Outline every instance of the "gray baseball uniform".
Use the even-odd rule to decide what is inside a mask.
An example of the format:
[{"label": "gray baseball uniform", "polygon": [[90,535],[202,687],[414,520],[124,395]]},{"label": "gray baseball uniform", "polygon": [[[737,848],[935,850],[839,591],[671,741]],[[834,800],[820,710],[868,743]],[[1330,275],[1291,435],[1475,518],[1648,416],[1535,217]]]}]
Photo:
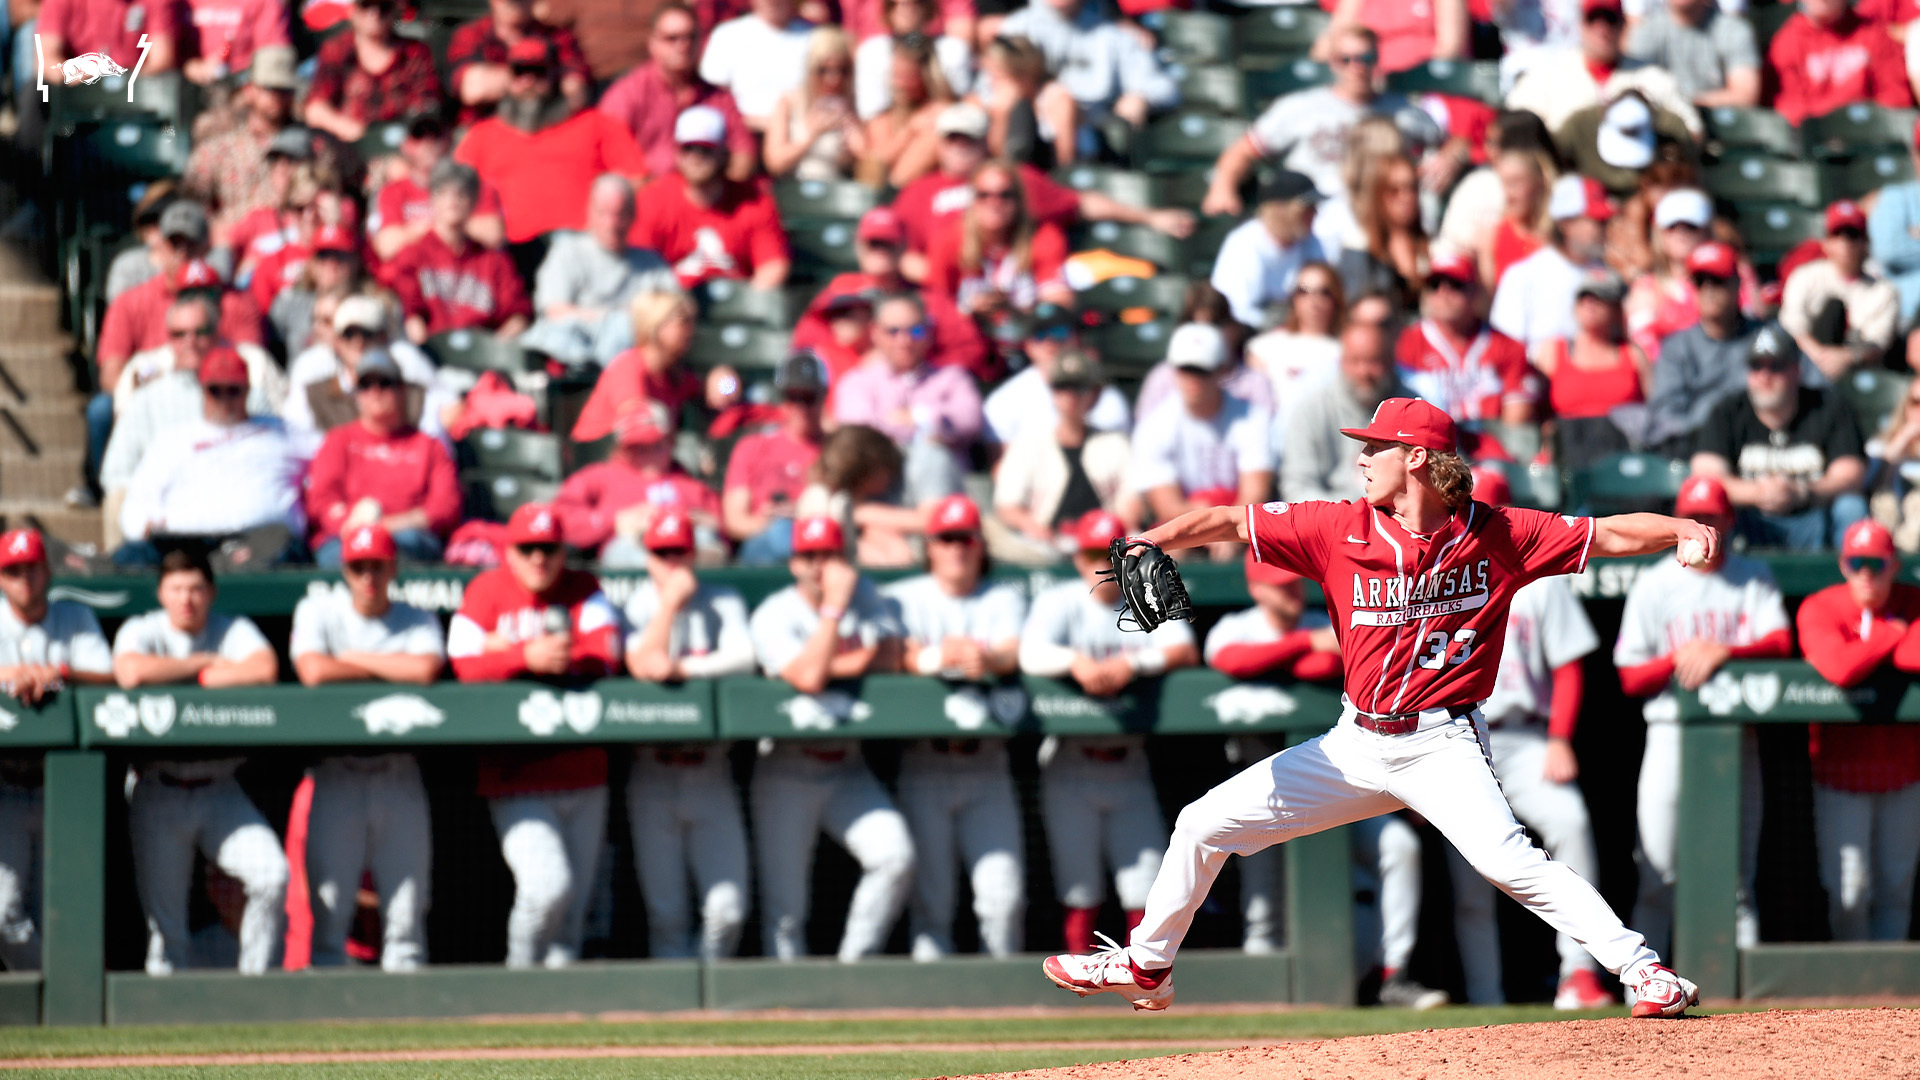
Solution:
[{"label": "gray baseball uniform", "polygon": [[[762,908],[764,949],[783,960],[804,956],[811,867],[818,836],[822,831],[849,851],[863,870],[851,900],[838,956],[846,962],[879,952],[906,902],[915,860],[912,838],[905,819],[865,763],[856,740],[781,740],[763,757],[754,777],[751,806]],[[780,672],[798,655],[816,628],[820,616],[791,585],[764,600],[750,618],[751,634],[760,666],[771,675]],[[889,603],[863,578],[839,627],[842,642],[859,648],[902,635]]]},{"label": "gray baseball uniform", "polygon": [[[1020,950],[1026,899],[1021,821],[1003,739],[946,738],[915,740],[904,751],[899,784],[901,806],[910,825],[918,858],[909,915],[915,959],[932,960],[954,952],[952,929],[958,889],[955,868],[963,865],[968,873],[984,952],[1004,957]],[[930,574],[890,584],[883,592],[896,605],[907,638],[931,652],[924,658],[908,657],[909,668],[960,683],[959,673],[939,671],[937,653],[941,643],[956,636],[990,647],[1018,641],[1026,613],[1026,601],[1015,586],[984,583],[964,598],[948,594]]]},{"label": "gray baseball uniform", "polygon": [[[1534,580],[1516,593],[1511,605],[1504,650],[1493,693],[1482,708],[1493,767],[1516,817],[1533,832],[1552,857],[1589,881],[1597,879],[1597,857],[1586,807],[1577,784],[1551,782],[1544,775],[1547,747],[1547,719],[1552,710],[1553,671],[1598,649],[1598,637],[1564,576]],[[1456,940],[1471,1003],[1478,1005],[1504,1004],[1500,944],[1495,924],[1495,890],[1449,845],[1449,868],[1454,891]],[[1581,969],[1599,971],[1589,953],[1566,934],[1556,936],[1562,979]]]},{"label": "gray baseball uniform", "polygon": [[[626,792],[637,874],[648,917],[650,955],[657,958],[698,957],[709,960],[735,955],[748,907],[748,854],[746,828],[724,741],[637,746]],[[712,678],[753,672],[756,662],[744,602],[734,589],[701,584],[675,617],[668,644],[669,655],[680,661],[690,678]],[[657,588],[649,578],[634,591],[625,612],[631,632],[638,633],[655,619],[659,608]],[[689,872],[700,909],[700,925],[696,939],[687,886]]]},{"label": "gray baseball uniform", "polygon": [[[0,961],[10,971],[36,970],[41,966],[39,932],[42,795],[41,758],[0,759]],[[70,670],[110,675],[112,664],[110,648],[91,609],[70,601],[52,601],[40,622],[26,625],[8,602],[0,602],[0,667],[24,664],[67,666]]]},{"label": "gray baseball uniform", "polygon": [[[1161,862],[1169,834],[1150,775],[1142,736],[1050,738],[1043,747],[1042,806],[1058,899],[1067,908],[1099,907],[1105,896],[1105,867],[1111,865],[1119,901],[1128,912],[1142,909]],[[1187,622],[1170,621],[1147,635],[1121,635],[1113,606],[1093,598],[1084,582],[1076,579],[1049,588],[1034,597],[1021,640],[1021,669],[1029,674],[1061,678],[1067,674],[1059,649],[1097,659],[1196,643]]]},{"label": "gray baseball uniform", "polygon": [[[1665,559],[1641,572],[1628,592],[1613,658],[1617,667],[1637,666],[1667,655],[1686,642],[1703,637],[1733,646],[1748,645],[1789,626],[1778,586],[1764,562],[1730,554],[1721,569],[1711,572],[1690,569]],[[1677,702],[1670,687],[1646,702],[1647,735],[1638,788],[1638,805],[1640,886],[1632,923],[1645,934],[1650,947],[1665,952],[1670,942],[1680,758]],[[1739,893],[1737,934],[1743,945],[1757,941],[1758,927],[1750,896],[1759,836],[1761,796],[1757,741],[1751,727],[1743,732],[1741,887]]]},{"label": "gray baseball uniform", "polygon": [[[430,903],[431,837],[429,804],[415,757],[406,753],[329,756],[308,771],[313,783],[306,849],[307,872],[313,913],[312,964],[317,967],[346,965],[345,945],[357,908],[356,898],[363,870],[372,874],[383,918],[382,968],[389,971],[416,970],[425,960],[424,917]],[[305,597],[294,609],[289,653],[295,661],[308,654],[335,656],[348,653],[445,656],[440,622],[430,613],[396,602],[381,618],[362,617],[345,594],[329,593]]]},{"label": "gray baseball uniform", "polygon": [[[250,975],[265,972],[278,952],[288,869],[277,835],[234,778],[242,758],[150,759],[137,766],[138,778],[130,798],[129,820],[137,888],[150,930],[146,972],[162,976],[189,964],[188,902],[195,849],[241,885],[247,897],[239,934],[239,971]],[[114,653],[186,658],[197,653],[214,653],[228,661],[240,661],[271,645],[249,619],[213,612],[199,634],[189,634],[172,626],[164,609],[129,618],[115,638]]]}]

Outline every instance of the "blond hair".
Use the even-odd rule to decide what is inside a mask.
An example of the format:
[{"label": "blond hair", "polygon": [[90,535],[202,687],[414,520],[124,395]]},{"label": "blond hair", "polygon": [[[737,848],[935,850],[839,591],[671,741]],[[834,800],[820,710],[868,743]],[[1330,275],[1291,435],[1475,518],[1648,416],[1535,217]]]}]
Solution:
[{"label": "blond hair", "polygon": [[697,308],[691,298],[684,294],[653,291],[644,291],[636,294],[630,302],[629,313],[633,326],[635,346],[653,344],[659,328],[676,314],[684,313],[689,319],[697,317]]},{"label": "blond hair", "polygon": [[1458,452],[1429,450],[1427,464],[1429,481],[1447,507],[1456,512],[1466,509],[1472,499],[1474,480],[1470,465]]},{"label": "blond hair", "polygon": [[[1017,167],[1007,159],[988,159],[975,169],[970,179],[970,185],[976,185],[984,174],[995,173],[1006,176],[1013,194],[1015,215],[1009,226],[1008,256],[1019,271],[1024,272],[1030,268],[1034,227],[1030,218],[1023,181]],[[964,210],[960,259],[961,268],[968,274],[981,274],[986,256],[986,243],[977,220],[978,200]]]},{"label": "blond hair", "polygon": [[827,25],[815,28],[807,37],[806,66],[800,99],[803,107],[809,107],[820,98],[818,69],[823,62],[833,59],[844,59],[847,63],[847,81],[850,90],[852,81],[853,46],[851,37],[840,26]]}]

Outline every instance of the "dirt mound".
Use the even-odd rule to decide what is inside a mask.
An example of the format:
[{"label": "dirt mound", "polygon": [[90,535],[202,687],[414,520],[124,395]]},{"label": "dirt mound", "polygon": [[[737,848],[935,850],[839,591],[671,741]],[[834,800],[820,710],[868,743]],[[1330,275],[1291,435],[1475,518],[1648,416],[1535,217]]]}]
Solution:
[{"label": "dirt mound", "polygon": [[1886,1008],[1866,1010],[1801,1010],[1707,1016],[1674,1021],[1612,1019],[1497,1026],[1360,1037],[1003,1074],[1019,1080],[1553,1080],[1593,1077],[1697,1077],[1727,1080],[1782,1078],[1801,1080],[1898,1080],[1920,1078],[1920,1010]]}]

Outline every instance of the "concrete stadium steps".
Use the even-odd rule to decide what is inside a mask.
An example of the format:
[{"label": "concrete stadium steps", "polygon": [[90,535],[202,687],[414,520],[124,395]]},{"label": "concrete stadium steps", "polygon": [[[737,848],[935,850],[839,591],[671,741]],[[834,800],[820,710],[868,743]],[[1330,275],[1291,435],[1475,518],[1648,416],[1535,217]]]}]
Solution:
[{"label": "concrete stadium steps", "polygon": [[60,496],[78,481],[84,469],[85,450],[82,446],[46,451],[36,456],[0,443],[0,494],[14,498],[28,498],[36,496]]},{"label": "concrete stadium steps", "polygon": [[[18,499],[0,497],[0,522],[7,529],[32,525],[47,534],[71,544],[84,544],[99,549],[102,541],[102,514],[98,508],[78,509],[70,506],[60,497],[41,499]],[[6,482],[0,477],[0,486]]]},{"label": "concrete stadium steps", "polygon": [[[62,398],[39,398],[29,403],[7,400],[8,395],[0,394],[0,449],[29,455],[42,456],[64,450],[84,450],[86,443],[84,400],[80,395],[71,393]],[[31,493],[9,489],[3,494],[8,497],[22,497]],[[39,494],[58,495],[58,491]],[[76,475],[69,483],[79,482]]]},{"label": "concrete stadium steps", "polygon": [[62,306],[59,288],[43,279],[18,252],[0,246],[0,516],[11,525],[33,523],[65,541],[98,545],[102,538],[99,511],[70,508],[63,495],[83,481],[86,440],[84,410],[86,397],[78,391],[71,358],[72,340],[61,329]]},{"label": "concrete stadium steps", "polygon": [[75,372],[69,361],[73,341],[63,333],[30,340],[0,338],[0,394],[8,398],[71,395],[75,392]]},{"label": "concrete stadium steps", "polygon": [[31,278],[24,263],[13,257],[0,258],[0,342],[39,342],[58,334],[61,323],[61,298],[58,286]]}]

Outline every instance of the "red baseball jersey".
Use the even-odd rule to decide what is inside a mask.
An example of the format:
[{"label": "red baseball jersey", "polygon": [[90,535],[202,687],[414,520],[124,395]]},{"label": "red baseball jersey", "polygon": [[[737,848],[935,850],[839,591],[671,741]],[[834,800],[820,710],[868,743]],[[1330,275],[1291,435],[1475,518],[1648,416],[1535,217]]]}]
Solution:
[{"label": "red baseball jersey", "polygon": [[774,200],[765,191],[749,183],[728,181],[720,200],[712,207],[697,206],[688,196],[684,179],[676,173],[654,182],[640,192],[636,218],[628,238],[630,244],[658,251],[672,266],[682,285],[690,287],[714,278],[750,279],[762,264],[790,258],[786,236]]},{"label": "red baseball jersey", "polygon": [[428,324],[429,334],[463,328],[495,329],[517,315],[532,316],[532,304],[510,258],[504,253],[464,240],[460,251],[453,250],[437,233],[430,232],[402,250],[386,265],[389,286],[397,293],[407,316],[420,315]]},{"label": "red baseball jersey", "polygon": [[1255,557],[1312,578],[1321,584],[1342,647],[1345,695],[1359,710],[1378,715],[1411,713],[1434,707],[1478,704],[1492,694],[1504,643],[1508,611],[1514,593],[1534,579],[1583,571],[1595,530],[1593,519],[1475,503],[1428,536],[1409,533],[1386,512],[1356,500],[1348,502],[1275,502],[1247,505],[1247,530]]}]

